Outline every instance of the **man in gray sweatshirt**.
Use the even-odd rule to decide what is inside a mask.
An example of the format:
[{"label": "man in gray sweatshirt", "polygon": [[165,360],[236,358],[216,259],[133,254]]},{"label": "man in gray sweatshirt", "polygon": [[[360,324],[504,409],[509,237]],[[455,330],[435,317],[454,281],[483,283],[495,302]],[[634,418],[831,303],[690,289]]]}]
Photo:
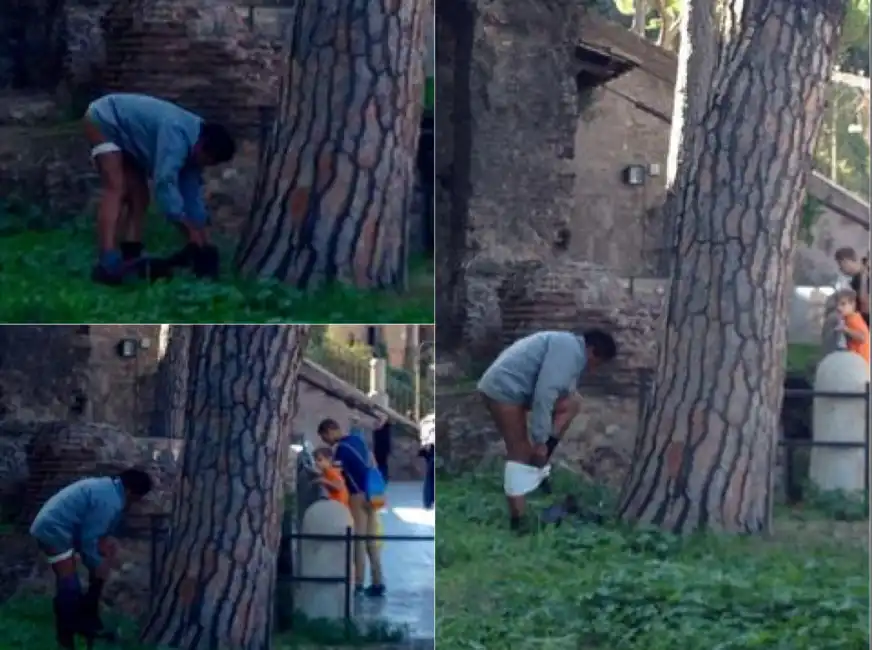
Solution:
[{"label": "man in gray sweatshirt", "polygon": [[[92,274],[95,281],[107,284],[119,284],[130,271],[155,278],[169,276],[173,267],[190,267],[198,277],[216,277],[218,272],[218,250],[208,242],[206,230],[208,216],[203,197],[202,170],[207,167],[227,162],[235,156],[235,142],[224,126],[204,121],[201,117],[170,102],[144,95],[119,93],[107,95],[95,101],[88,107],[84,120],[84,131],[91,148],[91,157],[100,174],[102,190],[98,216],[99,261]],[[165,217],[177,226],[188,243],[180,252],[166,260],[151,260],[143,256],[142,232],[144,219],[150,200],[149,179],[153,181],[155,198]],[[124,205],[128,208],[120,245],[117,235]]]},{"label": "man in gray sweatshirt", "polygon": [[[106,539],[115,532],[127,508],[151,492],[152,482],[147,472],[137,469],[128,469],[116,477],[86,478],[65,487],[49,499],[42,507],[30,527],[30,533],[46,556],[56,576],[56,595],[54,600],[55,620],[59,646],[66,649],[74,648],[74,634],[78,632],[94,636],[103,629],[99,616],[99,602],[103,587],[112,567],[113,544]],[[89,572],[88,592],[83,596],[76,568],[77,553]]]},{"label": "man in gray sweatshirt", "polygon": [[[579,404],[576,390],[580,376],[586,368],[592,369],[614,359],[618,351],[613,336],[600,330],[590,330],[581,335],[558,331],[542,331],[517,341],[501,353],[480,379],[478,386],[496,426],[504,440],[507,452],[506,489],[512,529],[520,528],[525,502],[522,490],[512,489],[513,471],[545,467],[560,439],[578,412]],[[531,422],[528,433],[528,413]]]}]

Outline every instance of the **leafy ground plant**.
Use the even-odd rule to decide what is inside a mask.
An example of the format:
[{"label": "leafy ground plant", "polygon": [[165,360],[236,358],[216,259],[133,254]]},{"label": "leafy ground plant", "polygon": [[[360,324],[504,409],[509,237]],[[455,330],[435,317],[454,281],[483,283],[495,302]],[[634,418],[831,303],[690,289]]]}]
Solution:
[{"label": "leafy ground plant", "polygon": [[[346,625],[340,622],[308,620],[301,617],[294,620],[293,632],[278,635],[275,640],[275,650],[288,650],[292,648],[314,649],[366,647],[371,649],[396,647],[403,639],[403,631],[386,626],[358,626],[354,624]],[[0,647],[31,650],[57,650],[53,632],[52,606],[48,598],[22,598],[11,599],[0,605],[0,627],[3,631],[3,642]],[[105,619],[119,630],[120,641],[116,644],[100,643],[95,644],[96,650],[156,650],[136,642],[137,630],[133,623],[110,616]]]},{"label": "leafy ground plant", "polygon": [[[868,522],[837,522],[805,512],[803,517],[780,513],[774,534],[768,538],[703,535],[679,538],[654,530],[631,529],[615,522],[603,525],[565,523],[558,528],[541,528],[530,536],[516,537],[508,532],[500,477],[494,472],[471,476],[439,476],[436,551],[437,636],[441,647],[479,649],[500,648],[550,650],[860,650],[869,647]],[[535,497],[531,506],[538,510],[568,494],[580,495],[581,502],[607,509],[602,494],[578,483],[578,478],[556,475],[554,497]]]},{"label": "leafy ground plant", "polygon": [[[236,323],[290,322],[335,323],[347,322],[432,323],[434,311],[433,264],[425,260],[415,260],[412,265],[408,291],[401,294],[391,291],[362,291],[336,285],[306,294],[276,282],[239,278],[229,270],[234,246],[228,241],[223,246],[224,275],[219,282],[207,283],[182,274],[172,280],[151,284],[141,281],[120,287],[103,287],[90,282],[90,271],[95,259],[93,218],[72,220],[62,227],[46,229],[43,222],[32,214],[11,213],[0,210],[0,271],[3,277],[3,290],[0,294],[0,316],[5,323],[87,323],[91,322]],[[149,216],[146,241],[152,254],[165,255],[179,249],[178,235],[157,216]]]}]

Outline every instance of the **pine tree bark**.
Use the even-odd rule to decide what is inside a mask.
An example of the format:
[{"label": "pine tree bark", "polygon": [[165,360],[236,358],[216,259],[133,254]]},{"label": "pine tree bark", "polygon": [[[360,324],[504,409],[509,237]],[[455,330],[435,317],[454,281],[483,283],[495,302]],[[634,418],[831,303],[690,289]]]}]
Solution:
[{"label": "pine tree bark", "polygon": [[142,633],[144,643],[187,650],[267,650],[271,649],[272,607],[283,507],[283,471],[288,459],[297,378],[308,333],[308,326],[214,326],[196,326],[192,339],[186,413],[185,442],[169,537],[162,561],[148,621]]},{"label": "pine tree bark", "polygon": [[183,325],[167,325],[166,345],[163,357],[159,364],[155,389],[155,401],[149,434],[153,437],[180,439],[184,436],[185,409],[187,394],[187,385],[190,367],[189,360],[189,351],[193,326]]},{"label": "pine tree bark", "polygon": [[786,350],[786,312],[794,251],[811,157],[825,107],[824,94],[833,64],[846,5],[840,0],[746,0],[731,31],[720,40],[703,92],[704,110],[686,110],[682,146],[693,155],[679,166],[675,182],[676,196],[669,206],[677,232],[670,287],[654,385],[646,401],[642,426],[618,511],[623,519],[653,524],[680,534],[700,529],[748,533],[764,532],[770,526],[772,479]]},{"label": "pine tree bark", "polygon": [[294,3],[289,11],[293,34],[287,71],[281,83],[276,119],[264,146],[249,221],[237,252],[237,263],[244,273],[264,278],[274,278],[306,290],[332,280],[363,288],[404,288],[407,278],[409,217],[414,188],[416,157],[424,94],[423,78],[424,28],[432,9],[431,0],[325,0]]}]

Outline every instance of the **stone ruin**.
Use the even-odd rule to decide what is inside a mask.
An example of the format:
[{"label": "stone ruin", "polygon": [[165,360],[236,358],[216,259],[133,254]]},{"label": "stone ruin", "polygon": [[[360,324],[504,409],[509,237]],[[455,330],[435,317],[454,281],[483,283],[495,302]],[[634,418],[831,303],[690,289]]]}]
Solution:
[{"label": "stone ruin", "polygon": [[[149,472],[155,483],[154,491],[142,504],[138,504],[125,520],[125,528],[121,531],[120,568],[106,586],[106,603],[134,619],[146,613],[149,601],[151,569],[151,517],[170,515],[179,448],[177,441],[136,438],[113,426],[59,421],[30,423],[8,421],[0,424],[0,447],[3,451],[0,493],[5,515],[15,517],[22,528],[26,527],[46,500],[64,486],[84,476],[109,476],[131,466],[139,466]],[[16,591],[24,593],[49,593],[54,582],[50,569],[41,561],[27,537],[19,535],[4,539],[4,567],[0,569],[0,577],[10,593],[0,593],[0,599]]]},{"label": "stone ruin", "polygon": [[[621,361],[614,367],[584,378],[582,411],[556,457],[557,462],[588,477],[618,487],[629,464],[635,440],[640,404],[648,376],[656,364],[657,322],[660,316],[664,292],[658,287],[641,291],[599,265],[565,260],[533,261],[513,264],[499,287],[497,308],[501,323],[500,331],[491,331],[495,351],[533,332],[550,329],[578,331],[579,325],[603,328],[613,333],[621,351]],[[466,389],[455,391],[440,390],[437,450],[441,460],[453,468],[466,469],[502,456],[501,446],[477,395]]]}]

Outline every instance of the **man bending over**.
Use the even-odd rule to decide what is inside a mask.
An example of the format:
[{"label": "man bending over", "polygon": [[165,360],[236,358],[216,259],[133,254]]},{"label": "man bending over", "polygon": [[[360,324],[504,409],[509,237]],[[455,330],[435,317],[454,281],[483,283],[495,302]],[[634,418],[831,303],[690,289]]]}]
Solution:
[{"label": "man bending over", "polygon": [[[91,147],[91,156],[100,174],[102,191],[98,215],[99,261],[93,272],[94,281],[107,284],[120,284],[127,273],[132,271],[155,278],[169,276],[173,267],[190,267],[197,277],[217,278],[219,265],[218,250],[209,243],[206,230],[208,217],[202,193],[202,169],[230,161],[235,154],[235,143],[226,128],[220,124],[210,123],[172,103],[148,96],[135,94],[109,94],[89,105],[84,120],[84,130]],[[155,197],[166,218],[176,225],[185,238],[187,244],[180,252],[166,260],[149,260],[143,257],[142,233],[144,217],[150,201],[149,178],[153,182]],[[124,206],[128,209],[126,222],[121,225],[121,213]]]},{"label": "man bending over", "polygon": [[[56,578],[56,595],[54,601],[55,622],[58,642],[61,648],[74,649],[74,635],[86,629],[92,637],[105,632],[99,616],[99,601],[114,560],[115,544],[110,538],[118,526],[126,509],[149,493],[152,487],[151,477],[142,470],[129,469],[114,477],[82,479],[62,489],[44,504],[31,525],[30,532],[47,558]],[[89,571],[88,591],[83,598],[76,567],[77,554]]]},{"label": "man bending over", "polygon": [[[477,390],[482,393],[491,416],[506,445],[507,459],[504,486],[506,492],[512,530],[520,529],[525,503],[524,495],[537,487],[548,475],[536,469],[546,466],[559,441],[578,412],[580,399],[576,391],[580,376],[586,368],[594,368],[615,358],[618,349],[612,335],[599,330],[590,330],[581,335],[557,331],[543,331],[519,340],[503,351],[480,379]],[[528,412],[531,417],[528,435]]]}]

